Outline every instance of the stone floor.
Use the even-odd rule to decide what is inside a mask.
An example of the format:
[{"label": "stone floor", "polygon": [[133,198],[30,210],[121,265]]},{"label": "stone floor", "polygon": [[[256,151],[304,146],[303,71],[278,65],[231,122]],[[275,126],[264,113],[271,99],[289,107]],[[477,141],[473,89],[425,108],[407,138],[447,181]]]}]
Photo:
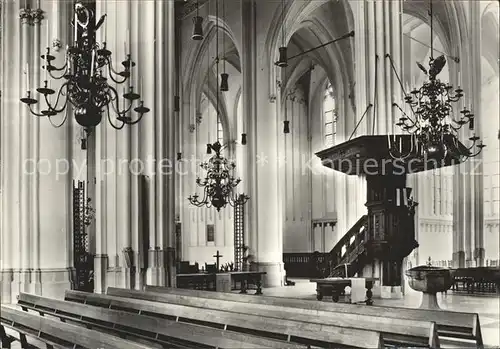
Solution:
[{"label": "stone floor", "polygon": [[[479,317],[485,346],[489,347],[500,348],[500,297],[497,295],[473,295],[455,294],[450,292],[446,295],[438,295],[438,301],[440,306],[444,309],[454,311],[475,312],[479,314]],[[272,288],[267,288],[263,290],[264,295],[280,297],[287,297],[303,299],[316,300],[316,284],[303,279],[292,279],[296,282],[295,286],[288,286]],[[410,289],[402,299],[374,299],[374,304],[379,305],[401,307],[416,308],[420,305],[421,297],[421,293]],[[331,298],[325,297],[322,302],[331,302]]]}]

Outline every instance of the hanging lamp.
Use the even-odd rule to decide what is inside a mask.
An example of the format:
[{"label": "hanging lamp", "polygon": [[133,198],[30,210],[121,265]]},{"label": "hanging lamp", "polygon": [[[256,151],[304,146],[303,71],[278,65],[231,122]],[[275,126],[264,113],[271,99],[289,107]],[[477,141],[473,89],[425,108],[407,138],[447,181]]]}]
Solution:
[{"label": "hanging lamp", "polygon": [[[201,168],[207,171],[206,179],[196,178],[196,184],[204,189],[202,198],[197,194],[188,197],[189,202],[196,207],[214,207],[219,211],[228,204],[234,207],[243,205],[249,200],[249,196],[242,194],[237,194],[235,191],[236,186],[242,181],[234,176],[234,172],[236,166],[234,162],[224,157],[220,152],[229,145],[221,145],[219,140],[212,144],[207,144],[207,154],[211,154],[212,150],[216,153],[206,162],[201,164]],[[219,28],[218,15],[218,1],[216,1],[216,19],[217,17],[216,32],[216,76],[219,76],[219,47],[218,32]],[[219,119],[219,91],[217,91],[216,102],[216,108],[217,122]],[[211,68],[209,63],[209,73]]]},{"label": "hanging lamp", "polygon": [[193,19],[194,28],[193,29],[192,39],[196,41],[199,41],[204,39],[203,29],[202,25],[203,25],[204,18],[199,16],[199,1],[197,0],[196,5],[196,15]]},{"label": "hanging lamp", "polygon": [[464,95],[463,90],[459,85],[455,90],[451,84],[442,82],[438,77],[446,65],[446,59],[444,55],[434,58],[433,31],[433,4],[431,0],[429,13],[431,32],[430,36],[431,48],[428,71],[424,66],[417,62],[417,66],[429,78],[420,88],[416,88],[405,96],[405,102],[409,105],[414,118],[410,118],[395,102],[394,104],[403,114],[396,125],[410,135],[410,141],[409,148],[404,149],[403,143],[400,136],[398,142],[396,136],[388,137],[389,154],[395,159],[410,161],[416,157],[426,162],[430,160],[439,161],[444,161],[451,158],[453,161],[462,162],[469,158],[479,155],[485,146],[477,135],[473,134],[469,139],[472,144],[468,147],[459,142],[459,133],[463,125],[469,124],[469,130],[474,131],[474,114],[465,106],[458,116],[453,116],[453,103],[458,103]]}]

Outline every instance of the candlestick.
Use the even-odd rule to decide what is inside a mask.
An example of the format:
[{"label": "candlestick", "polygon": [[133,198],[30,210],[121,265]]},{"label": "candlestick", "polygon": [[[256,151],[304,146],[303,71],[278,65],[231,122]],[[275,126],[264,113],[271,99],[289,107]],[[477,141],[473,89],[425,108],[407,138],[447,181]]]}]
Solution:
[{"label": "candlestick", "polygon": [[[128,46],[129,50],[128,53],[132,52],[131,51],[130,46],[130,31],[127,27],[126,36],[126,41],[124,41],[129,43],[129,48]],[[126,48],[125,51],[127,51]],[[127,52],[124,53],[127,54]]]},{"label": "candlestick", "polygon": [[141,97],[143,94],[143,79],[141,76],[140,81],[140,93],[139,93]]},{"label": "candlestick", "polygon": [[77,15],[75,12],[74,25],[74,39],[75,45],[76,47],[77,37]]},{"label": "candlestick", "polygon": [[457,81],[458,86],[461,86],[461,73],[462,72],[458,71],[458,83]]},{"label": "candlestick", "polygon": [[27,91],[30,91],[29,80],[29,65],[30,64],[26,63],[26,87]]},{"label": "candlestick", "polygon": [[49,26],[47,21],[47,46],[50,50],[50,46],[49,31]]},{"label": "candlestick", "polygon": [[95,51],[92,51],[91,69],[91,77],[93,77],[94,73],[94,67],[95,55]]},{"label": "candlestick", "polygon": [[133,68],[131,62],[132,64],[132,60],[130,58],[130,82],[129,86],[132,87],[133,85]]}]

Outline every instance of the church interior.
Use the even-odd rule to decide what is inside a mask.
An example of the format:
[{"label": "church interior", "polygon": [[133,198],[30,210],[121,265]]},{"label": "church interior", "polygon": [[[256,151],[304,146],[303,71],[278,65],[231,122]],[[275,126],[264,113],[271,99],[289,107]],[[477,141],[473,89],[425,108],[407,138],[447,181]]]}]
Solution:
[{"label": "church interior", "polygon": [[335,348],[411,347],[444,348],[492,348],[500,346],[500,181],[499,0],[6,0],[0,2],[0,321],[1,348]]}]

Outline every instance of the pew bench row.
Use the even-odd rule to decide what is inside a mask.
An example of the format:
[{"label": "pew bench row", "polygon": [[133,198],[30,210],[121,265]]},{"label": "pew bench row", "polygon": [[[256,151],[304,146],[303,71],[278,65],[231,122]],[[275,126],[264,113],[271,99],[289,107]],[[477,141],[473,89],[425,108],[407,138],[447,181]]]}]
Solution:
[{"label": "pew bench row", "polygon": [[[296,312],[321,311],[338,314],[338,317],[343,318],[348,314],[354,314],[362,316],[373,316],[377,324],[386,321],[397,325],[401,320],[433,322],[437,325],[438,336],[444,340],[451,340],[466,341],[462,346],[470,346],[472,341],[477,347],[483,347],[483,341],[478,313],[473,313],[438,310],[412,309],[397,307],[370,306],[351,304],[336,303],[268,296],[255,297],[251,296],[231,293],[211,292],[196,290],[190,290],[152,286],[146,286],[145,290],[163,295],[167,294],[208,299],[213,299],[245,303],[249,305],[280,306],[292,309]],[[107,295],[116,295],[124,297],[142,297],[133,291],[108,287]]]},{"label": "pew bench row", "polygon": [[[304,309],[299,310],[279,305],[246,304],[242,302],[196,297],[191,296],[113,288],[108,288],[107,295],[90,294],[76,291],[67,291],[64,299],[99,305],[105,307],[111,306],[126,307],[133,312],[141,309],[150,311],[149,307],[159,315],[170,313],[179,307],[186,309],[192,308],[197,309],[204,309],[218,319],[209,320],[215,322],[223,318],[224,314],[238,314],[248,321],[262,322],[266,319],[273,319],[268,322],[274,327],[283,324],[298,322],[305,324],[313,331],[320,326],[331,326],[335,328],[365,330],[376,332],[382,334],[382,340],[386,345],[407,346],[423,346],[435,348],[439,347],[437,332],[434,323],[429,321],[417,321],[368,316],[361,314],[353,314],[345,313],[340,316],[331,316],[332,314],[324,311]],[[253,330],[262,330],[262,327],[255,326]],[[362,331],[360,335],[366,335]],[[304,330],[306,325],[302,325]]]},{"label": "pew bench row", "polygon": [[210,347],[225,348],[260,348],[264,347],[275,348],[304,348],[308,346],[327,347],[361,347],[382,348],[383,344],[380,332],[295,321],[270,318],[251,315],[204,309],[180,305],[166,304],[114,297],[113,304],[100,302],[100,298],[108,296],[98,295],[87,300],[82,304],[72,302],[49,299],[29,294],[21,293],[18,300],[20,305],[26,309],[60,317],[64,319],[83,323],[88,326],[104,330],[120,332],[121,334],[132,333],[154,342],[161,336],[171,342],[174,338],[176,342],[183,341],[186,346],[192,347],[193,341]]},{"label": "pew bench row", "polygon": [[[316,302],[274,297],[260,297],[177,289],[148,287],[146,292],[109,288],[107,296],[67,290],[64,301],[22,293],[18,296],[18,304],[25,312],[12,308],[2,306],[2,332],[2,347],[9,347],[14,337],[6,335],[4,327],[18,332],[22,348],[30,347],[27,337],[45,343],[47,348],[71,347],[76,348],[141,348],[145,347],[194,348],[262,348],[349,347],[353,348],[372,347],[417,347],[440,348],[440,337],[466,338],[475,340],[477,347],[483,346],[477,314],[460,313],[441,311],[435,314],[416,309],[359,306],[343,304],[321,303],[322,307],[312,307]],[[75,329],[84,332],[84,342],[76,340]]]},{"label": "pew bench row", "polygon": [[[23,311],[17,307],[1,305],[1,326],[0,331],[2,348],[11,348],[11,344],[16,340],[20,341],[21,348],[39,347],[41,342],[47,348],[95,348],[138,349],[145,349],[151,347],[141,344],[132,342],[103,333],[58,321]],[[17,337],[7,334],[6,328],[18,333]]]}]

